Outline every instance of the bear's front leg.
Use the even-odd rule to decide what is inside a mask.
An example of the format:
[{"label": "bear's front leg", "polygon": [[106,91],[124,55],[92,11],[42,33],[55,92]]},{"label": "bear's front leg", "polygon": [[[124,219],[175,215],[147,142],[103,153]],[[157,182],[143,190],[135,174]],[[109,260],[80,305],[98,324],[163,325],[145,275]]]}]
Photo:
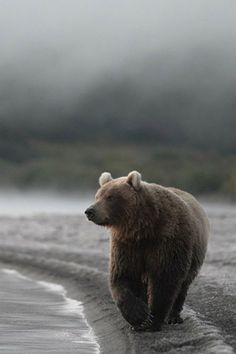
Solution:
[{"label": "bear's front leg", "polygon": [[174,281],[168,281],[168,277],[158,278],[154,276],[150,276],[148,283],[148,301],[151,312],[154,317],[152,325],[146,330],[153,331],[160,331],[163,323],[170,312],[177,295],[179,288],[181,285],[181,281],[176,280]]},{"label": "bear's front leg", "polygon": [[125,320],[132,326],[134,330],[141,330],[147,328],[151,326],[153,317],[146,303],[140,298],[136,296],[137,285],[133,282],[129,280],[123,280],[121,279],[111,283],[111,288],[112,296],[116,304]]}]

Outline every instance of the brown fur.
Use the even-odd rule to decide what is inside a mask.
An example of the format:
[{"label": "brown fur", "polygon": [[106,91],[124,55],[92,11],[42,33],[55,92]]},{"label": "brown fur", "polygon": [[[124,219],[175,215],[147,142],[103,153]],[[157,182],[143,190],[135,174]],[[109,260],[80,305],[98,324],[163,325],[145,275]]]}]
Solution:
[{"label": "brown fur", "polygon": [[114,180],[100,176],[101,188],[97,191],[95,204],[86,211],[90,210],[91,214],[88,218],[97,224],[106,226],[111,230],[110,263],[110,287],[113,298],[125,319],[137,330],[160,330],[163,322],[167,320],[171,323],[182,322],[180,315],[187,292],[189,286],[197,274],[203,262],[205,256],[209,231],[209,224],[205,213],[195,198],[188,193],[174,188],[166,188],[156,184],[150,184],[141,181],[141,176],[136,172],[132,172],[126,177],[122,177]]}]

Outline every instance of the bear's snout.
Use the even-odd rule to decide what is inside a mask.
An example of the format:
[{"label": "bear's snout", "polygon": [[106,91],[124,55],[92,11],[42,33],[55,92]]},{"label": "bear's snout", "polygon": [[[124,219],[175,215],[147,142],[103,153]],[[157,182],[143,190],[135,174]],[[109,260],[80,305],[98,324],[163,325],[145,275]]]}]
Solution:
[{"label": "bear's snout", "polygon": [[98,202],[88,207],[85,211],[85,215],[87,216],[88,220],[93,222],[98,225],[104,226],[107,224],[108,220],[108,215],[106,214],[106,210],[103,204],[104,203]]},{"label": "bear's snout", "polygon": [[85,212],[86,215],[89,220],[93,220],[95,216],[95,211],[94,207],[90,207],[86,209]]}]

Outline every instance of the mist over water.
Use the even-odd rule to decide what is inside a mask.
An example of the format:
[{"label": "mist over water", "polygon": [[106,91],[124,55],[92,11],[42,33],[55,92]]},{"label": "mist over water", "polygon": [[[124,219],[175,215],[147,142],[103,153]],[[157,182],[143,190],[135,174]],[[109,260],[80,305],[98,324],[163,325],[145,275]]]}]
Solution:
[{"label": "mist over water", "polygon": [[236,122],[235,118],[236,84],[235,62],[236,58],[235,23],[236,3],[232,1],[181,1],[174,0],[160,1],[107,1],[43,0],[1,1],[0,30],[1,35],[0,48],[0,186],[23,188],[48,188],[66,190],[95,188],[99,174],[108,169],[116,177],[127,174],[132,169],[142,172],[146,180],[158,182],[165,185],[174,185],[194,193],[219,193],[236,195]]},{"label": "mist over water", "polygon": [[95,0],[91,2],[83,1],[38,1],[33,0],[7,1],[1,0],[0,4],[1,8],[0,19],[1,44],[0,73],[1,77],[0,92],[1,111],[0,120],[9,119],[22,120],[31,115],[31,120],[46,119],[58,120],[54,112],[67,114],[78,108],[93,87],[107,81],[119,80],[126,77],[140,88],[141,92],[157,90],[162,92],[170,86],[189,86],[197,92],[212,90],[211,94],[216,99],[220,93],[235,85],[236,77],[234,66],[236,49],[235,32],[236,28],[235,19],[236,4],[232,1],[182,1],[170,0],[158,2],[154,1],[119,1],[103,2]]},{"label": "mist over water", "polygon": [[93,202],[94,197],[91,192],[91,194],[66,194],[47,191],[24,191],[26,192],[15,190],[0,190],[0,216],[6,215],[11,216],[28,216],[38,214],[79,214],[79,215],[83,214],[87,207]]}]

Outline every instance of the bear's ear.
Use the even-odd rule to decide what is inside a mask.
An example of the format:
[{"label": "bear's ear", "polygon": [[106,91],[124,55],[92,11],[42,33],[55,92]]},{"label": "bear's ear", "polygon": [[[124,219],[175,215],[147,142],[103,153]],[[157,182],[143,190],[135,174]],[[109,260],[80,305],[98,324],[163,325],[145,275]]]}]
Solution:
[{"label": "bear's ear", "polygon": [[99,185],[102,186],[108,182],[112,180],[112,176],[111,175],[109,172],[103,172],[100,177],[99,180]]},{"label": "bear's ear", "polygon": [[136,171],[133,171],[129,173],[127,179],[127,183],[131,185],[135,190],[139,190],[139,189],[141,185],[141,178],[142,178],[140,173]]}]

